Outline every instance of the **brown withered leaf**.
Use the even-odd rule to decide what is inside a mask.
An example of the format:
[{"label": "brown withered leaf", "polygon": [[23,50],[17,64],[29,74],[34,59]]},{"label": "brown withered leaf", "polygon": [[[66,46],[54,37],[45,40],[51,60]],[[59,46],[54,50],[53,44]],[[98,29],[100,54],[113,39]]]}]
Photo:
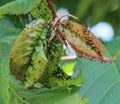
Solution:
[{"label": "brown withered leaf", "polygon": [[81,56],[89,59],[92,60],[104,62],[110,62],[116,59],[118,55],[119,53],[120,55],[120,52],[116,53],[118,54],[116,55],[112,58],[108,58],[104,56],[104,50],[101,43],[98,38],[96,38],[94,34],[89,30],[82,25],[79,24],[75,22],[69,20],[65,20],[61,22],[60,21],[60,25],[58,31],[59,29],[58,35],[59,35],[61,39],[64,39],[61,41],[66,41],[67,39],[67,41],[75,51],[75,52]]}]

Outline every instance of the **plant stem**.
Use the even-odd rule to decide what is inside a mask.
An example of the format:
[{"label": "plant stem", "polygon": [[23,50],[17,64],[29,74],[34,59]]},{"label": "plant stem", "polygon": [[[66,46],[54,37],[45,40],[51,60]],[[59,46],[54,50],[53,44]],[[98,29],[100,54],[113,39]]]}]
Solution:
[{"label": "plant stem", "polygon": [[61,59],[61,61],[66,61],[75,60],[76,58],[76,56],[62,56]]},{"label": "plant stem", "polygon": [[57,17],[55,9],[51,0],[46,0],[51,11],[54,19],[55,18]]},{"label": "plant stem", "polygon": [[[46,0],[48,4],[48,6],[50,9],[52,13],[53,18],[55,19],[57,16],[56,11],[51,0]],[[75,60],[76,56],[65,56],[61,57],[61,59],[62,61]]]}]

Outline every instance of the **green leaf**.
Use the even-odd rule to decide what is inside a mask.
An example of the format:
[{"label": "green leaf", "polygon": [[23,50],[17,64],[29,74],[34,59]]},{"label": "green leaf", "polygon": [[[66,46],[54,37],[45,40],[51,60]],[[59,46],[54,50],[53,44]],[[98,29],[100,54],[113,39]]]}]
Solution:
[{"label": "green leaf", "polygon": [[0,80],[1,78],[0,83],[0,93],[2,97],[2,102],[4,102],[4,104],[8,104],[8,88],[9,84],[8,80],[9,68],[9,51],[10,49],[8,45],[6,44],[0,43],[0,49],[1,47],[0,52],[1,57],[0,62]]},{"label": "green leaf", "polygon": [[25,14],[32,10],[32,9],[38,5],[41,1],[42,0],[17,0],[13,1],[4,5],[1,7],[0,8],[0,17],[6,14],[13,14],[11,15],[15,14],[17,15],[21,14]]},{"label": "green leaf", "polygon": [[86,104],[86,103],[88,100],[89,99],[81,98],[78,92],[79,87],[75,86],[73,86],[72,85],[71,90],[66,87],[58,87],[49,89],[47,88],[32,89],[28,89],[24,88],[23,84],[19,81],[18,81],[11,77],[12,79],[10,85],[10,95],[11,93],[10,100],[10,104],[19,104],[23,103],[30,104],[39,104],[41,101],[41,104]]},{"label": "green leaf", "polygon": [[[86,59],[77,58],[77,62],[78,61],[75,67],[76,70],[81,68],[83,73],[84,84],[83,85],[80,90],[80,94],[84,97],[85,97],[89,98],[89,102],[86,104],[119,104],[116,102],[120,101],[120,89],[119,91],[120,85],[120,78],[119,71],[118,73],[119,68],[116,61],[111,63],[102,63],[98,62],[90,61]],[[120,40],[120,38],[116,39],[115,39],[110,43],[109,44],[109,49],[108,47],[106,48],[105,49],[106,56],[112,57],[112,54],[116,54],[112,51],[109,50],[119,50],[120,48],[119,44]],[[120,63],[120,61],[118,58],[118,63]],[[116,48],[114,47],[116,44]]]},{"label": "green leaf", "polygon": [[16,35],[22,30],[20,28],[16,28],[13,23],[6,18],[2,18],[4,19],[0,19],[0,39],[1,41],[4,36],[4,38],[12,35]]},{"label": "green leaf", "polygon": [[0,94],[0,104],[4,104],[2,96],[2,94]]},{"label": "green leaf", "polygon": [[7,43],[11,48],[17,36],[7,36],[1,39],[0,40],[1,43]]},{"label": "green leaf", "polygon": [[[106,44],[105,45],[107,49],[108,50],[110,55],[113,56],[120,50],[120,44],[119,46],[120,42],[120,37],[114,39],[110,42],[109,42]],[[115,59],[115,63],[118,71],[120,72],[120,55],[116,61]]]},{"label": "green leaf", "polygon": [[0,102],[0,104],[2,104],[1,102],[3,102],[3,104],[8,104],[9,104],[8,99],[9,99],[9,95],[8,91],[9,83],[8,79],[9,73],[9,59],[10,45],[12,45],[12,41],[15,39],[15,35],[20,32],[21,29],[15,27],[12,22],[11,23],[8,19],[4,18],[0,20],[0,80],[1,78],[0,83],[0,95],[1,93],[0,97],[1,95],[0,99],[0,101],[2,97],[2,101]]},{"label": "green leaf", "polygon": [[[9,20],[7,19],[9,18],[2,18],[4,19],[0,19],[0,43],[6,43],[10,46],[12,46],[13,43],[16,38],[17,34],[21,31],[21,28],[19,28],[15,27],[13,23]],[[3,49],[5,48],[2,46],[0,46],[1,51]]]}]

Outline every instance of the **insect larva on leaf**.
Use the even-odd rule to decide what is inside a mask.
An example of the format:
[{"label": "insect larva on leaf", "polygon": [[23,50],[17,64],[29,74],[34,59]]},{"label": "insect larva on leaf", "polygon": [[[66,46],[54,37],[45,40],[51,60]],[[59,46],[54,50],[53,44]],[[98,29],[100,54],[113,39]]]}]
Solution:
[{"label": "insect larva on leaf", "polygon": [[[104,54],[104,50],[100,41],[95,37],[93,33],[82,25],[79,24],[75,22],[69,20],[65,20],[61,22],[60,21],[60,20],[62,17],[67,15],[68,16],[72,16],[68,14],[64,14],[66,15],[63,15],[59,17],[57,17],[56,21],[54,23],[53,27],[55,27],[56,31],[57,34],[60,40],[63,44],[67,46],[67,42],[69,43],[76,53],[83,57],[87,58],[88,59],[97,61],[106,62],[111,62],[115,60],[116,60],[116,58],[120,55],[120,51],[118,51],[118,52],[114,57],[110,58],[105,57]],[[54,36],[49,39],[51,40]],[[58,25],[57,27],[55,26]]]}]

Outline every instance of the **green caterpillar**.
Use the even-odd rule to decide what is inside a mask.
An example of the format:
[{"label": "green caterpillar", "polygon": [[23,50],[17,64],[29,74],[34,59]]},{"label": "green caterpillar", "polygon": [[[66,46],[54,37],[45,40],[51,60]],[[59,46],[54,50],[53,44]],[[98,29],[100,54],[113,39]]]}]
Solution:
[{"label": "green caterpillar", "polygon": [[40,4],[36,7],[33,9],[32,10],[31,12],[30,12],[33,17],[34,18],[38,18],[36,19],[40,18],[45,20],[49,20],[52,19],[52,15],[47,3],[46,0],[41,0]]}]

